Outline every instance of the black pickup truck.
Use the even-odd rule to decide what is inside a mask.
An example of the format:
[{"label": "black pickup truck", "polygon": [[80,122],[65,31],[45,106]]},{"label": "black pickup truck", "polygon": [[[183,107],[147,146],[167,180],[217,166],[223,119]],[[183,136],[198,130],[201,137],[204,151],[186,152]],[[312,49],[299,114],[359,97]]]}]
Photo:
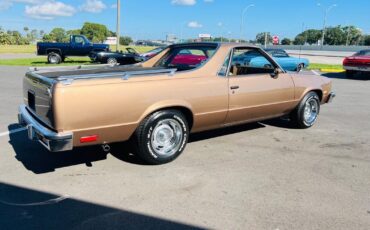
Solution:
[{"label": "black pickup truck", "polygon": [[91,58],[93,54],[103,51],[109,51],[109,45],[103,44],[94,44],[89,41],[85,36],[81,35],[70,35],[70,43],[47,43],[41,42],[37,43],[37,55],[47,55],[48,63],[54,64],[58,64],[64,61],[67,56],[88,56]]}]

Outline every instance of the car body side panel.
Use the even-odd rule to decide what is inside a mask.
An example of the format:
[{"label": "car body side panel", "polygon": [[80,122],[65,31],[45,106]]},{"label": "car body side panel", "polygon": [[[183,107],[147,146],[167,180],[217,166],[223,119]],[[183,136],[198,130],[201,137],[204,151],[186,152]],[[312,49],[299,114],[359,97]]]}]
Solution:
[{"label": "car body side panel", "polygon": [[74,144],[79,147],[79,138],[85,135],[97,135],[100,137],[97,143],[106,143],[127,140],[132,134],[141,121],[148,115],[160,109],[171,107],[183,107],[192,110],[194,122],[192,131],[198,131],[221,126],[223,123],[227,114],[228,105],[227,84],[227,79],[216,76],[211,76],[187,77],[180,73],[177,76],[160,76],[141,78],[139,77],[130,79],[126,81],[121,79],[101,80],[102,81],[94,80],[94,84],[78,84],[67,86],[60,86],[56,92],[60,94],[58,103],[62,108],[57,111],[58,123],[56,124],[59,130],[72,131],[75,137]]}]

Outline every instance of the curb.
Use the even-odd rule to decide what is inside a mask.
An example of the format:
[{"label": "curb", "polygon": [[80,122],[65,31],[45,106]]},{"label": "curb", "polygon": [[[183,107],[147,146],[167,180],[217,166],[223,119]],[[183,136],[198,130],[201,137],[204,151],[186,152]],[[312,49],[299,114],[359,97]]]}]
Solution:
[{"label": "curb", "polygon": [[346,71],[342,69],[327,69],[323,68],[319,70],[322,72],[333,73],[341,73]]}]

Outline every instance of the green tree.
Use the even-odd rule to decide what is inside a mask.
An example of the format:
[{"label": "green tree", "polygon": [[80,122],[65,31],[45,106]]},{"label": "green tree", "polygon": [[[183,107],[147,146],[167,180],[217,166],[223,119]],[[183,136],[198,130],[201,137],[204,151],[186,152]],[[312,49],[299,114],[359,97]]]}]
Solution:
[{"label": "green tree", "polygon": [[69,39],[67,35],[65,30],[62,28],[54,28],[50,33],[50,35],[53,41],[58,42],[67,42]]},{"label": "green tree", "polygon": [[292,43],[292,41],[288,38],[284,38],[283,40],[282,38],[281,44],[284,45],[291,45]]},{"label": "green tree", "polygon": [[326,45],[345,45],[346,41],[346,34],[341,27],[342,26],[337,26],[335,27],[330,27],[326,29],[326,31],[324,43]]},{"label": "green tree", "polygon": [[304,31],[305,32],[299,34],[298,36],[301,36],[305,38],[305,44],[306,42],[311,45],[313,44],[317,44],[318,42],[321,38],[322,34],[322,30],[311,29]]},{"label": "green tree", "polygon": [[261,32],[260,34],[259,32],[256,36],[256,42],[260,44],[265,44],[265,40],[266,34],[267,33],[267,42],[268,44],[273,42],[271,41],[273,40],[271,35],[270,32]]},{"label": "green tree", "polygon": [[361,40],[362,40],[363,36],[362,31],[354,26],[345,26],[344,28],[343,26],[343,31],[344,31],[346,39],[345,45],[359,45]]},{"label": "green tree", "polygon": [[365,47],[366,46],[370,46],[370,35],[365,35],[363,37]]},{"label": "green tree", "polygon": [[72,30],[68,30],[67,33],[66,31],[67,35],[80,35],[81,33],[81,29],[76,29]]},{"label": "green tree", "polygon": [[85,22],[81,30],[81,34],[86,36],[90,41],[97,42],[103,42],[109,35],[109,31],[105,25],[94,23]]},{"label": "green tree", "polygon": [[127,36],[121,36],[120,39],[120,45],[126,45],[126,46],[133,42],[132,38]]},{"label": "green tree", "polygon": [[297,35],[294,40],[293,43],[295,45],[304,45],[306,40],[306,39],[305,37],[301,35]]}]

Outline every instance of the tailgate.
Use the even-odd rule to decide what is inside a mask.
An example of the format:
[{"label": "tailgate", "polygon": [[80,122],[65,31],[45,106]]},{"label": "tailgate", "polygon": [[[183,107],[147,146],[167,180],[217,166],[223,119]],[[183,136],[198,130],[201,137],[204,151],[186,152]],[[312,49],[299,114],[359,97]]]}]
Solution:
[{"label": "tailgate", "polygon": [[33,72],[28,72],[25,76],[23,82],[23,89],[24,101],[26,105],[28,110],[34,115],[36,119],[40,120],[43,123],[51,128],[55,128],[53,109],[52,100],[52,96],[53,87],[55,82],[53,79],[47,78]]}]

